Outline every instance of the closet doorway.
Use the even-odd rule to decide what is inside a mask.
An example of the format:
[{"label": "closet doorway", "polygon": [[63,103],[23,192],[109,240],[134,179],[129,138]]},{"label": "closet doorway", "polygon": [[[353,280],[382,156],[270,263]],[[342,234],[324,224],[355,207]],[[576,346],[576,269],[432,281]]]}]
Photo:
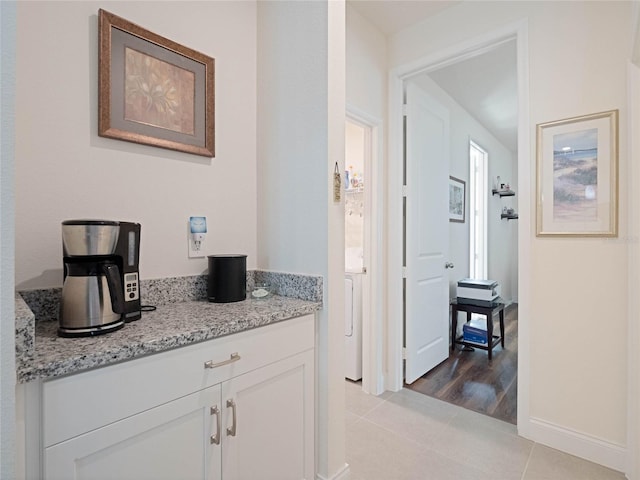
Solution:
[{"label": "closet doorway", "polygon": [[345,229],[345,377],[353,380],[362,379],[362,389],[367,393],[378,395],[384,391],[384,377],[383,348],[384,342],[383,315],[383,275],[384,263],[382,247],[383,243],[382,220],[383,216],[382,159],[382,121],[348,104],[345,126],[345,163],[343,175],[344,187]]}]

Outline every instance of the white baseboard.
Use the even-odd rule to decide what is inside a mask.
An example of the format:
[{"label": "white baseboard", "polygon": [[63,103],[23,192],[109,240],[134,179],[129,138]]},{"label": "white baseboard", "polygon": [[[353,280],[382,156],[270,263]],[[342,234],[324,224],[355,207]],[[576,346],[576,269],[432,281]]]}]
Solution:
[{"label": "white baseboard", "polygon": [[349,465],[345,463],[345,464],[339,471],[335,473],[330,477],[326,477],[318,474],[316,477],[316,480],[349,480],[350,476],[350,469]]},{"label": "white baseboard", "polygon": [[547,421],[531,417],[527,426],[523,429],[519,424],[519,434],[533,441],[607,467],[620,472],[625,472],[627,464],[627,450],[625,446],[620,445],[557,425]]}]

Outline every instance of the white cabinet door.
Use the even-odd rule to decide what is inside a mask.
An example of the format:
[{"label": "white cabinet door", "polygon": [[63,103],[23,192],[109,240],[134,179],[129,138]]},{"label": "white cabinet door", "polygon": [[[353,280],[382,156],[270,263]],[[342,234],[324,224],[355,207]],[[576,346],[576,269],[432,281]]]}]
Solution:
[{"label": "white cabinet door", "polygon": [[227,480],[289,480],[314,479],[314,350],[309,350],[234,378],[222,384],[223,420],[223,478]]},{"label": "white cabinet door", "polygon": [[[49,447],[45,449],[45,480],[99,480],[177,480],[219,480],[221,473],[221,446],[211,442],[211,436],[216,434],[221,417],[212,408],[217,406],[220,411],[220,386],[216,385],[124,419]],[[108,408],[108,405],[95,405],[95,408]],[[74,412],[66,412],[71,419]]]}]

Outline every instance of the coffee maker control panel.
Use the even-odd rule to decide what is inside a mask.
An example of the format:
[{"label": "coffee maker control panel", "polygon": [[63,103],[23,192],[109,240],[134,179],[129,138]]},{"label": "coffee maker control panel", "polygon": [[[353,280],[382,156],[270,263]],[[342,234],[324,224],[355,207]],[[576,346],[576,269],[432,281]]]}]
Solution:
[{"label": "coffee maker control panel", "polygon": [[125,301],[139,300],[138,272],[133,273],[126,273],[124,276],[125,283],[124,287],[125,293]]}]

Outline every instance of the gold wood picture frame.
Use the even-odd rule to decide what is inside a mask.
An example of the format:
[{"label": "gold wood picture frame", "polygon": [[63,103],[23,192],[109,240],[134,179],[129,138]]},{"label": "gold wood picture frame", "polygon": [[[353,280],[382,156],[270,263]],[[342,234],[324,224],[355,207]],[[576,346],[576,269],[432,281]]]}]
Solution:
[{"label": "gold wood picture frame", "polygon": [[537,236],[617,237],[618,233],[618,109],[537,125]]},{"label": "gold wood picture frame", "polygon": [[214,59],[147,30],[100,8],[99,15],[99,136],[145,144],[210,157],[214,156],[215,118]]}]

